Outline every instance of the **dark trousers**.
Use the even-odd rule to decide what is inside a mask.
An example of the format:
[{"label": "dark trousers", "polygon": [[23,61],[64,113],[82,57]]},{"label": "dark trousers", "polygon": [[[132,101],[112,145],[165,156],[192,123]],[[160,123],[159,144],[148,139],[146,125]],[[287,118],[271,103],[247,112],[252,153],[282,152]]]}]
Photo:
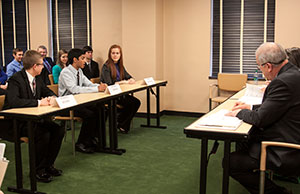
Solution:
[{"label": "dark trousers", "polygon": [[74,115],[82,118],[83,120],[81,127],[80,133],[78,137],[77,143],[81,143],[87,145],[87,146],[91,146],[94,139],[96,137],[99,130],[99,112],[100,104],[95,104],[97,105],[93,105],[81,107],[74,110]]},{"label": "dark trousers", "polygon": [[13,130],[13,125],[12,120],[4,119],[0,119],[0,138],[1,138],[8,141],[14,141]]},{"label": "dark trousers", "polygon": [[[35,142],[36,169],[37,172],[53,165],[56,159],[59,152],[64,134],[64,130],[60,126],[53,122],[49,120],[43,120],[39,122],[33,122],[32,128],[34,128]],[[13,125],[12,120],[0,120],[1,128],[1,132],[5,134],[1,135],[5,139],[9,141],[13,141]],[[20,137],[28,136],[27,122],[19,121],[18,126],[20,130]]]},{"label": "dark trousers", "polygon": [[[238,144],[237,148],[240,150],[234,152],[230,154],[230,168],[229,170],[230,176],[236,180],[246,188],[250,193],[255,194],[259,194],[259,187],[260,173],[259,169],[260,165],[260,160],[256,158],[250,157],[248,150],[248,146],[245,144]],[[288,175],[299,175],[300,171],[299,169],[300,153],[298,150],[291,150],[293,151],[288,151],[285,155],[281,160],[281,166],[279,167],[277,166],[267,158],[266,163],[266,168],[275,172],[279,174],[287,176]],[[266,176],[265,183],[265,194],[278,194],[285,193],[284,188],[277,185],[271,180]]]},{"label": "dark trousers", "polygon": [[64,130],[60,126],[55,123],[51,121],[41,121],[43,122],[33,123],[36,125],[35,132],[35,139],[36,161],[36,168],[37,172],[53,165],[59,152],[64,134]]},{"label": "dark trousers", "polygon": [[[237,151],[230,154],[230,171],[229,169],[230,176],[236,180],[246,188],[250,193],[254,194],[258,194],[259,192],[259,182],[260,176],[259,169],[260,161],[254,158],[250,157],[246,151],[240,150],[242,151]],[[272,181],[268,178],[266,176],[265,183],[265,194],[278,193],[279,187]]]},{"label": "dark trousers", "polygon": [[140,106],[140,100],[130,95],[126,95],[121,97],[120,98],[117,102],[117,104],[123,106],[120,108],[118,108],[118,114],[119,114],[117,119],[118,125],[118,127],[122,128],[127,131],[131,130],[130,129],[130,124],[135,114],[138,110]]}]

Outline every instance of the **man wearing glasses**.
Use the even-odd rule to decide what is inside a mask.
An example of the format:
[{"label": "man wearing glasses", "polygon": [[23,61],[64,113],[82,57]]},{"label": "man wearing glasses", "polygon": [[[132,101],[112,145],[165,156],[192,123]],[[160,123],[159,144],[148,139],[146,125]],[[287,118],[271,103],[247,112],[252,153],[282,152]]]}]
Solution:
[{"label": "man wearing glasses", "polygon": [[[56,95],[47,87],[39,76],[43,68],[44,68],[42,55],[33,50],[27,50],[23,58],[23,62],[24,68],[20,71],[16,73],[9,79],[8,84],[7,92],[3,109],[45,106],[50,106]],[[61,144],[64,134],[64,130],[58,125],[49,119],[34,122],[32,126],[36,127],[35,134],[36,175],[37,180],[43,182],[47,183],[52,181],[53,176],[61,176],[62,171],[54,167],[54,163],[59,152]],[[17,123],[21,130],[21,137],[27,136],[27,123],[21,121]]]},{"label": "man wearing glasses", "polygon": [[[263,43],[256,51],[256,60],[258,67],[267,79],[271,81],[267,87],[264,94],[263,100],[261,105],[254,105],[251,110],[250,105],[239,102],[233,107],[232,111],[228,113],[228,116],[235,116],[247,123],[253,125],[250,139],[247,145],[242,149],[231,153],[230,158],[230,175],[239,182],[251,193],[258,193],[259,189],[259,173],[260,151],[260,146],[262,141],[275,141],[293,143],[299,144],[300,138],[300,73],[297,67],[289,63],[287,56],[284,50],[279,44],[273,43]],[[270,169],[282,175],[299,175],[300,171],[299,165],[300,161],[300,151],[288,148],[268,147],[267,164],[267,169]],[[272,194],[286,194],[291,192],[284,188],[277,185],[266,177],[265,188],[265,193]]]}]

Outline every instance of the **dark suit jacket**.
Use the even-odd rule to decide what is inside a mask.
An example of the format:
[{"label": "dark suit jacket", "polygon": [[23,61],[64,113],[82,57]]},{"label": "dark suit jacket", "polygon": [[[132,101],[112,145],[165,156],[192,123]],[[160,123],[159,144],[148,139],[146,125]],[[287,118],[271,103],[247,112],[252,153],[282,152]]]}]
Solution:
[{"label": "dark suit jacket", "polygon": [[84,65],[86,66],[82,69],[85,76],[89,79],[94,78],[98,78],[99,76],[99,67],[98,63],[92,60],[91,59],[91,64],[90,62],[91,68],[91,72],[90,69],[87,64]]},{"label": "dark suit jacket", "polygon": [[[100,81],[107,84],[108,85],[113,85],[116,81],[117,80],[113,80],[111,75],[111,71],[108,65],[105,63],[102,68],[101,72]],[[122,80],[127,80],[133,77],[126,71],[125,66],[124,68],[124,79]]]},{"label": "dark suit jacket", "polygon": [[0,95],[5,95],[6,94],[6,90],[5,90],[1,88],[0,89]]},{"label": "dark suit jacket", "polygon": [[[260,157],[260,141],[274,141],[294,143],[300,144],[300,71],[293,65],[288,63],[282,67],[277,76],[267,87],[265,91],[262,103],[260,106],[254,108],[254,110],[242,110],[238,113],[237,117],[248,123],[253,125],[250,139],[249,152],[250,156],[259,159]],[[292,149],[284,148],[272,147],[268,149],[268,154],[267,159],[277,167],[279,167],[290,162],[295,162],[300,163],[300,151]]]},{"label": "dark suit jacket", "polygon": [[41,97],[56,96],[44,83],[41,79],[41,78],[37,76],[36,79],[36,96],[33,96],[33,95],[28,79],[27,75],[24,69],[22,69],[22,70],[16,73],[9,79],[8,84],[7,92],[3,109],[15,108],[28,107],[36,107],[38,106],[38,102],[37,100],[43,98]]},{"label": "dark suit jacket", "polygon": [[[47,69],[48,68],[44,67],[40,75],[36,76],[38,77],[42,77],[41,78],[46,85],[50,85],[50,81],[48,75],[50,74]],[[44,61],[45,59],[50,65],[52,69],[55,64],[50,57],[45,57]]]}]

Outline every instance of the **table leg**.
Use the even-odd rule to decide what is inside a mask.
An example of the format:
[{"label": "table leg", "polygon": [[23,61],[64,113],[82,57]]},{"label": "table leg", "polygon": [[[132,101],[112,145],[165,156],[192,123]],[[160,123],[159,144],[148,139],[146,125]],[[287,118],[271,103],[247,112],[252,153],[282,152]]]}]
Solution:
[{"label": "table leg", "polygon": [[98,147],[100,151],[104,151],[106,148],[106,133],[105,116],[105,108],[104,104],[101,103],[99,107],[100,107],[99,110],[99,130],[97,134],[98,134]]},{"label": "table leg", "polygon": [[[154,92],[152,89],[153,88],[147,88],[147,125],[141,125],[141,127],[145,127],[156,128],[166,129],[168,127],[164,126],[160,126],[160,86],[156,86],[156,95]],[[156,125],[151,125],[150,120],[150,91],[156,98]]]},{"label": "table leg", "polygon": [[19,193],[34,194],[45,194],[47,193],[37,191],[36,173],[35,164],[35,151],[34,134],[34,130],[35,130],[32,126],[32,121],[28,120],[28,125],[29,153],[30,176],[30,178],[31,190],[25,189],[23,188],[23,184],[22,165],[21,154],[20,139],[19,130],[16,123],[16,121],[14,118],[14,122],[15,142],[15,152],[16,158],[17,184],[17,188],[13,187],[8,187],[8,191]]},{"label": "table leg", "polygon": [[223,181],[222,194],[228,194],[229,184],[229,163],[230,157],[231,141],[229,140],[225,140],[224,143],[224,157],[223,166],[224,164],[223,171]]},{"label": "table leg", "polygon": [[201,154],[200,171],[200,192],[198,193],[203,194],[207,193],[206,192],[206,188],[207,172],[207,157],[208,139],[206,138],[202,138],[201,143]]},{"label": "table leg", "polygon": [[108,153],[120,155],[126,152],[126,150],[124,149],[118,149],[118,140],[117,127],[116,125],[117,121],[116,116],[117,112],[116,107],[116,101],[115,99],[111,99],[109,103],[109,130],[110,146],[109,151],[105,153]]},{"label": "table leg", "polygon": [[30,175],[31,189],[32,191],[36,191],[37,190],[36,177],[36,170],[35,165],[36,167],[35,160],[35,149],[34,134],[34,130],[32,126],[32,121],[28,121],[28,125],[29,145],[29,153],[30,171]]},{"label": "table leg", "polygon": [[13,119],[13,124],[14,136],[15,154],[15,160],[16,176],[16,180],[17,188],[12,187],[8,187],[9,192],[10,191],[12,191],[15,189],[23,189],[23,176],[22,165],[21,148],[20,135],[20,131],[17,126],[17,120],[15,119]]}]

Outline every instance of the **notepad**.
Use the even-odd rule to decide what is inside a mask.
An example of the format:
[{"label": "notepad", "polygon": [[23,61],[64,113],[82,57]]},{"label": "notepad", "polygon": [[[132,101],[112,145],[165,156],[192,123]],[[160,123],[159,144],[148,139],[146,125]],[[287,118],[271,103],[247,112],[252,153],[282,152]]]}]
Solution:
[{"label": "notepad", "polygon": [[260,85],[246,84],[246,88],[245,95],[238,100],[247,104],[255,105],[257,104],[261,104],[262,102],[263,95],[264,93],[263,88],[267,87],[265,86],[267,85]]},{"label": "notepad", "polygon": [[196,123],[196,127],[203,128],[210,128],[223,129],[234,130],[238,128],[241,125],[242,121],[236,117],[226,116],[224,115],[230,111],[223,109],[219,111],[213,114],[200,119],[199,122]]}]

